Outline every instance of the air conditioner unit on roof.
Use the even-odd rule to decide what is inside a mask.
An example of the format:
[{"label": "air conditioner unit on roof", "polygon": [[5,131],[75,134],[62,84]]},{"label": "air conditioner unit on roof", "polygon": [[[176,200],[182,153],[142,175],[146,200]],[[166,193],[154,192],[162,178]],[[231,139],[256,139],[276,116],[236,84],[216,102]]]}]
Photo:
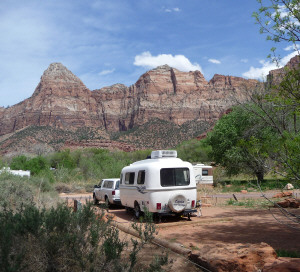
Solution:
[{"label": "air conditioner unit on roof", "polygon": [[155,150],[157,151],[152,151],[151,154],[151,159],[162,158],[167,157],[176,158],[177,156],[177,151],[175,150]]}]

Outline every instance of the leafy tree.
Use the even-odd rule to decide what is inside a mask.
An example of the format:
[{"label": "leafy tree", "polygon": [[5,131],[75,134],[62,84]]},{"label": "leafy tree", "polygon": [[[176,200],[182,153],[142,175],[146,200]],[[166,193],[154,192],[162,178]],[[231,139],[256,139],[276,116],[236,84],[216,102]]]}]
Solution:
[{"label": "leafy tree", "polygon": [[267,148],[264,144],[273,132],[270,128],[262,128],[258,129],[259,122],[255,115],[254,115],[240,107],[236,107],[232,112],[224,116],[218,121],[213,130],[208,136],[208,142],[212,148],[211,154],[216,163],[224,167],[228,175],[235,175],[239,173],[252,174],[256,176],[259,181],[263,180],[264,175],[267,171],[265,164],[267,163],[266,148]]},{"label": "leafy tree", "polygon": [[12,159],[12,160],[10,164],[10,168],[14,170],[27,170],[26,167],[27,160],[28,160],[26,156],[24,155],[19,155],[21,156],[17,156],[13,158]]},{"label": "leafy tree", "polygon": [[196,163],[197,162],[210,162],[211,160],[210,156],[211,150],[211,146],[208,144],[206,139],[200,140],[193,139],[193,140],[183,142],[178,147],[177,145],[176,149],[178,153],[178,157],[182,159],[183,160]]},{"label": "leafy tree", "polygon": [[[255,108],[244,104],[244,108],[256,116],[264,126],[271,127],[275,133],[276,136],[268,141],[269,146],[267,154],[269,158],[273,160],[274,164],[273,170],[282,175],[296,181],[300,181],[300,140],[300,127],[299,123],[300,109],[300,63],[296,66],[283,69],[276,79],[268,78],[267,84],[262,85],[261,89],[251,97],[252,103],[255,104]],[[266,1],[258,0],[260,7],[259,11],[253,13],[257,23],[261,26],[260,33],[267,33],[267,39],[276,42],[286,42],[291,43],[298,55],[298,61],[300,62],[299,50],[296,43],[300,41],[300,0],[270,0]],[[274,54],[273,61],[278,62],[278,57]],[[270,50],[275,52],[275,47]]]},{"label": "leafy tree", "polygon": [[33,158],[27,161],[25,166],[26,170],[30,170],[31,174],[35,175],[40,173],[43,170],[47,170],[49,167],[47,160],[43,157],[42,156],[38,156],[38,157]]},{"label": "leafy tree", "polygon": [[[254,12],[252,16],[256,19],[256,23],[260,25],[260,33],[267,33],[267,39],[275,42],[279,42],[284,41],[293,43],[296,47],[294,48],[297,50],[296,42],[300,41],[300,0],[268,0],[267,4],[263,4],[267,1],[260,0],[256,0],[260,5],[258,12]],[[272,51],[276,50],[272,47]]]},{"label": "leafy tree", "polygon": [[64,167],[69,169],[73,169],[77,167],[76,162],[78,160],[77,158],[78,154],[75,158],[71,155],[71,153],[69,149],[65,149],[67,150],[60,151],[54,154],[50,160],[51,167],[57,168]]}]

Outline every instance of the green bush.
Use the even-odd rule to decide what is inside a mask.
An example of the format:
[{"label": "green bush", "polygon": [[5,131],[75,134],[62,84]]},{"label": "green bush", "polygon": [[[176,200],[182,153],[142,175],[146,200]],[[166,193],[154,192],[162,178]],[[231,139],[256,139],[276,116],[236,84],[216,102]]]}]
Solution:
[{"label": "green bush", "polygon": [[20,209],[24,205],[32,204],[34,200],[34,190],[30,184],[27,177],[14,176],[8,173],[2,173],[0,176],[0,210],[8,207],[11,209]]},{"label": "green bush", "polygon": [[278,249],[280,250],[276,250],[276,252],[278,256],[279,257],[283,257],[296,258],[300,258],[300,252],[296,251],[284,250]]},{"label": "green bush", "polygon": [[[140,267],[135,267],[137,259],[137,255],[142,246],[151,239],[153,232],[154,234],[153,223],[145,224],[146,227],[136,227],[141,231],[142,237],[142,242],[132,239],[134,250],[130,253],[126,252],[128,243],[120,240],[118,230],[110,225],[110,222],[103,220],[103,214],[97,215],[94,211],[92,205],[86,205],[75,213],[68,207],[64,205],[60,205],[55,208],[38,210],[34,205],[26,205],[15,213],[8,209],[0,211],[0,263],[1,271],[141,271]],[[148,269],[150,271],[162,271],[161,266],[167,263],[167,256],[163,256],[155,259]]]},{"label": "green bush", "polygon": [[41,156],[39,156],[34,158],[33,158],[27,161],[26,166],[26,170],[30,170],[31,174],[34,175],[39,174],[41,171],[46,170],[50,167],[49,166],[45,158]]},{"label": "green bush", "polygon": [[79,154],[77,151],[76,156],[72,156],[70,150],[68,149],[61,151],[54,153],[50,159],[50,161],[51,167],[56,168],[62,168],[73,169],[77,167],[78,155]]},{"label": "green bush", "polygon": [[47,161],[44,157],[40,156],[30,159],[23,155],[19,155],[21,156],[14,157],[11,162],[10,164],[10,168],[14,170],[29,170],[33,176],[34,175],[41,173],[40,172],[49,168],[48,162]]},{"label": "green bush", "polygon": [[27,161],[27,157],[23,155],[22,155],[12,158],[12,160],[10,164],[10,168],[14,170],[27,170],[26,167]]}]

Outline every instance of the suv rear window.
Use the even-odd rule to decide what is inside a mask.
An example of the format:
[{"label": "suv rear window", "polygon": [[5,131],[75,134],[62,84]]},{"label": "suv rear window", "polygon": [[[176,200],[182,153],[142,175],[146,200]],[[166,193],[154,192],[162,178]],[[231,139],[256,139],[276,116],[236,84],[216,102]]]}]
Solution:
[{"label": "suv rear window", "polygon": [[190,178],[189,169],[187,168],[162,168],[160,171],[161,185],[162,187],[179,186],[186,186],[190,184]]}]

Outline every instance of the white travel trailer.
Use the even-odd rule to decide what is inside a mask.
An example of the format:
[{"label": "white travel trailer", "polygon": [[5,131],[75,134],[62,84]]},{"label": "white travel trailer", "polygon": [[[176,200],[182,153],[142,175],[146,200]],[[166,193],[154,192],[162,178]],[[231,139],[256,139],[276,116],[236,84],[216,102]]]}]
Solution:
[{"label": "white travel trailer", "polygon": [[203,164],[195,164],[197,165],[193,165],[194,171],[195,176],[196,184],[202,184],[213,185],[213,181],[212,166],[208,166]]},{"label": "white travel trailer", "polygon": [[150,212],[156,213],[160,216],[165,215],[186,215],[189,219],[192,212],[196,212],[196,204],[197,192],[193,168],[192,164],[183,161],[177,157],[177,151],[173,150],[172,151],[160,150],[151,152],[151,158],[136,162],[122,169],[120,181],[120,197],[122,205],[129,209],[134,209],[137,219],[145,208]]}]

